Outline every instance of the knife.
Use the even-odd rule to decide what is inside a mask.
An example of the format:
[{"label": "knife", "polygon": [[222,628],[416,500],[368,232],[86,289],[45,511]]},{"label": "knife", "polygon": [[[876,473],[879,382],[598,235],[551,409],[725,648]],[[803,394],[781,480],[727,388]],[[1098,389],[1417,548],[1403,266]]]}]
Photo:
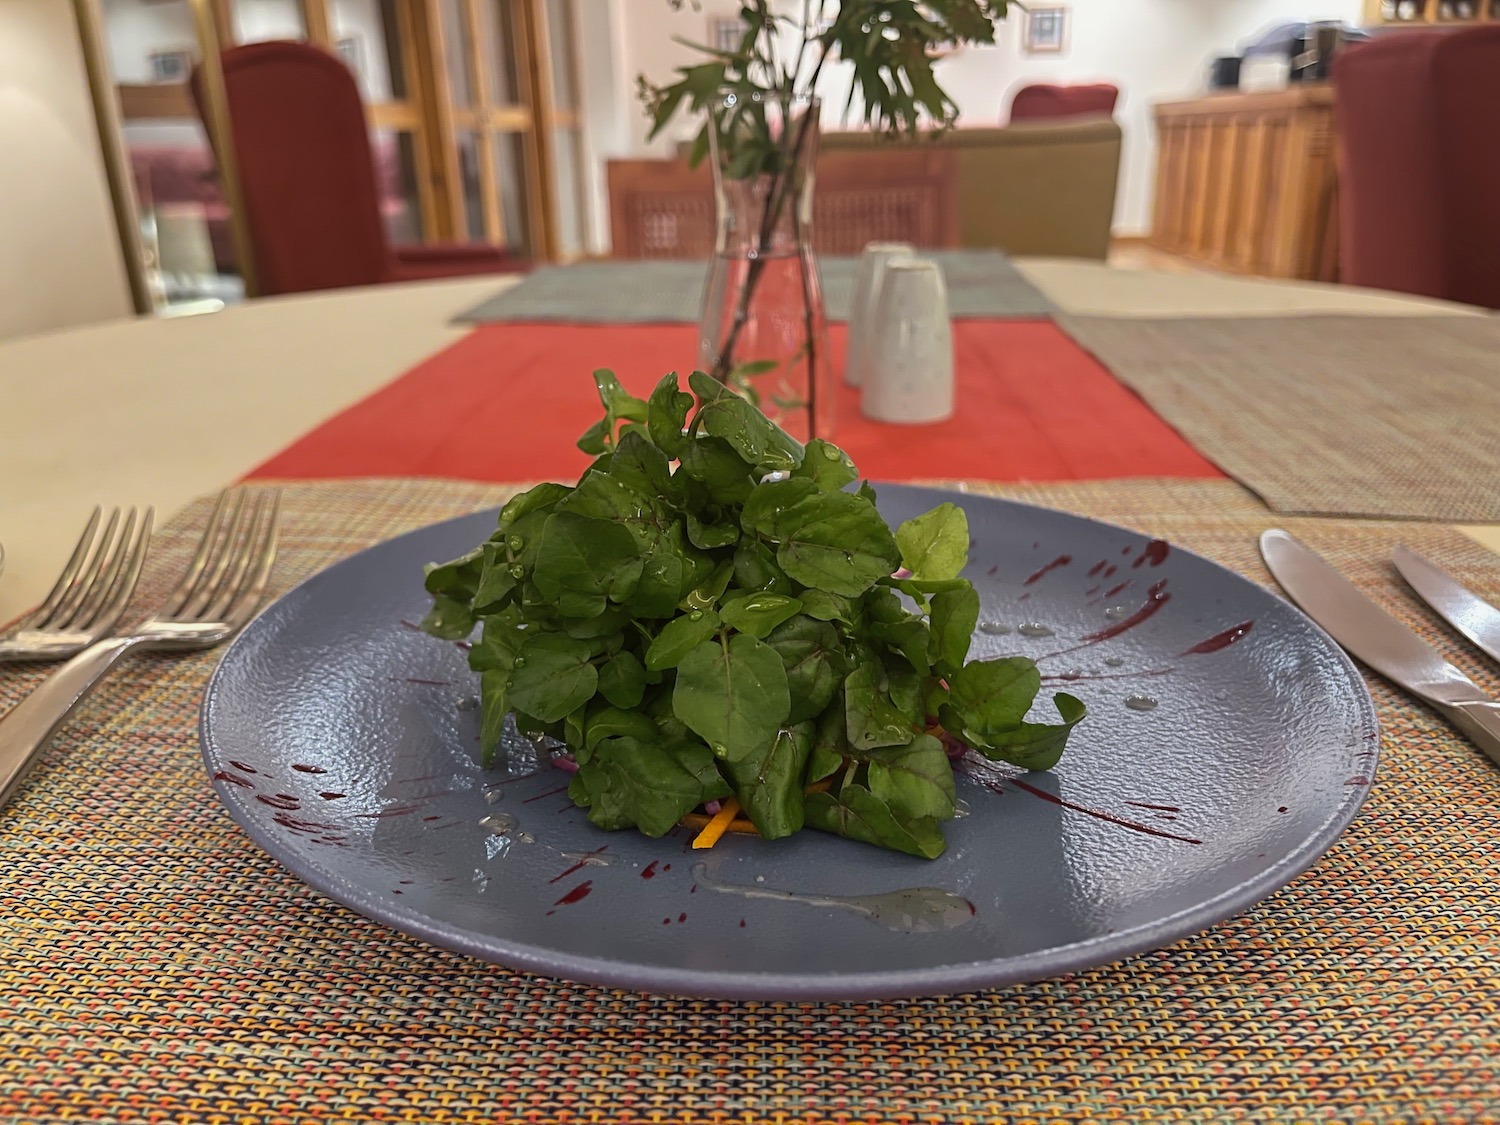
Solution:
[{"label": "knife", "polygon": [[1500,611],[1461,584],[1447,572],[1403,544],[1392,550],[1392,561],[1410,586],[1442,617],[1457,631],[1494,660],[1500,663]]},{"label": "knife", "polygon": [[1492,700],[1461,671],[1444,660],[1434,649],[1369,599],[1320,556],[1281,529],[1264,531],[1259,545],[1268,568],[1292,599],[1348,652],[1390,680],[1431,704],[1495,763],[1500,766],[1500,704]]}]

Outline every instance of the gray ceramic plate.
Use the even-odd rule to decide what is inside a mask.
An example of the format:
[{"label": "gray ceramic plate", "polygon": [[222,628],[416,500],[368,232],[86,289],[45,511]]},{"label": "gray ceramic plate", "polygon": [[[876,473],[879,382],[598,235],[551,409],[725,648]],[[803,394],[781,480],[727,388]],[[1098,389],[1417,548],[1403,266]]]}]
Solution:
[{"label": "gray ceramic plate", "polygon": [[[1011,503],[887,484],[879,505],[893,524],[949,498],[967,508],[974,544],[970,574],[984,600],[975,654],[1023,653],[1092,708],[1059,768],[1045,775],[995,771],[959,779],[967,814],[947,825],[948,853],[931,863],[810,831],[779,843],[736,837],[694,855],[685,830],[661,840],[595,830],[567,800],[561,770],[513,780],[477,768],[475,686],[461,649],[413,629],[425,610],[421,565],[461,554],[493,529],[493,512],[448,521],[382,544],[318,574],[268,608],[226,651],[202,706],[202,751],[221,799],[258,844],[312,886],[363,914],[448,949],[557,977],[666,993],[768,999],[852,999],[933,994],[1004,985],[1098,966],[1171,943],[1249,908],[1312,864],[1354,816],[1374,775],[1379,733],[1369,693],[1350,661],[1318,628],[1285,602],[1207,560],[1108,524]],[[519,743],[513,772],[521,772],[532,747]]]}]

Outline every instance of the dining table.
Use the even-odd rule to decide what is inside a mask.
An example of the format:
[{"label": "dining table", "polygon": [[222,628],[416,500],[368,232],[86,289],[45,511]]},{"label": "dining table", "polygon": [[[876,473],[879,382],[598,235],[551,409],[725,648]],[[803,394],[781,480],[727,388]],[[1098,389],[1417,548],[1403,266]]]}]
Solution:
[{"label": "dining table", "polygon": [[[0,1120],[23,1122],[760,1122],[917,1125],[1001,1121],[1500,1121],[1500,773],[1435,711],[1363,668],[1380,726],[1380,769],[1357,781],[1364,804],[1337,840],[1277,891],[1202,931],[1111,963],[988,989],[833,1000],[738,999],[660,993],[522,971],[394,929],[313,889],[261,848],[228,813],[199,754],[200,707],[222,650],[134,657],[78,708],[0,816]],[[880,425],[861,418],[857,392],[841,389],[831,435],[876,482],[919,483],[1086,516],[1198,554],[1275,593],[1256,541],[1270,527],[1288,528],[1495,697],[1500,671],[1413,597],[1388,561],[1395,544],[1411,545],[1500,604],[1500,445],[1488,406],[1500,401],[1499,320],[1466,305],[1348,287],[1024,258],[1009,264],[1037,303],[953,322],[959,413],[939,426]],[[419,527],[496,506],[538,480],[575,481],[590,460],[570,443],[598,414],[591,371],[608,366],[637,395],[696,360],[695,309],[671,320],[600,313],[598,293],[569,292],[566,274],[549,281],[550,310],[520,301],[526,278],[468,278],[255,300],[204,316],[121,320],[0,343],[0,623],[18,619],[47,595],[94,505],[154,505],[159,526],[127,622],[167,597],[220,489],[279,490],[283,533],[269,594],[279,598],[339,561]],[[28,696],[50,669],[0,662],[0,713]]]}]

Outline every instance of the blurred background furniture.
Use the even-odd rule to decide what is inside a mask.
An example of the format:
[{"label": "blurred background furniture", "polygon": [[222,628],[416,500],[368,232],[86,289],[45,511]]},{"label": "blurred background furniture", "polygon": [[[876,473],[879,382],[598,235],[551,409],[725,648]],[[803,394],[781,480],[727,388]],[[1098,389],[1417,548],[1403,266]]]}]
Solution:
[{"label": "blurred background furniture", "polygon": [[1385,36],[1340,55],[1334,67],[1340,181],[1341,279],[1347,283],[1500,308],[1500,75],[1500,23],[1452,32],[1418,30]]},{"label": "blurred background furniture", "polygon": [[828,133],[822,138],[823,154],[858,152],[870,154],[908,149],[953,153],[960,246],[967,248],[1000,248],[1013,255],[1076,257],[1103,260],[1108,254],[1120,169],[1122,134],[1117,121],[1097,116],[1075,120],[1044,120],[996,128],[957,128],[933,137],[896,141],[865,132]]},{"label": "blurred background furniture", "polygon": [[1157,249],[1235,273],[1308,280],[1331,280],[1333,257],[1328,246],[1335,187],[1333,144],[1333,89],[1325,84],[1300,84],[1283,90],[1242,94],[1220,94],[1194,100],[1162,103],[1153,107],[1158,136],[1155,213],[1149,243]]},{"label": "blurred background furniture", "polygon": [[[916,148],[863,153],[825,151],[818,157],[812,240],[820,254],[858,254],[869,241],[905,241],[922,248],[951,248],[959,245],[956,161],[951,151]],[[707,162],[693,169],[682,156],[670,159],[609,161],[608,172],[613,257],[621,258],[705,258],[713,253],[716,234],[712,174]]]},{"label": "blurred background furniture", "polygon": [[1112,116],[1119,96],[1118,86],[1106,83],[1070,85],[1033,84],[1022,87],[1013,97],[1009,118],[1010,122],[1090,116]]},{"label": "blurred background furniture", "polygon": [[[391,245],[382,216],[380,183],[359,91],[352,74],[341,61],[321,49],[300,43],[273,41],[232,48],[222,53],[225,86],[259,293],[265,295],[519,270],[525,264],[499,248],[484,244]],[[201,74],[194,72],[193,94],[202,113]]]}]

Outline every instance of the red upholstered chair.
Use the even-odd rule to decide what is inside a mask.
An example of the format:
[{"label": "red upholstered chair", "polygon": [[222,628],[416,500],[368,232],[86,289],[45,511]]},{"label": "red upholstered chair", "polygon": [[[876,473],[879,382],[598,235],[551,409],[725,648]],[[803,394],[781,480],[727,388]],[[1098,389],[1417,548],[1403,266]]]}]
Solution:
[{"label": "red upholstered chair", "polygon": [[1500,26],[1484,26],[1455,32],[1402,30],[1347,50],[1334,60],[1335,116],[1340,174],[1340,277],[1343,282],[1500,308],[1500,75]]},{"label": "red upholstered chair", "polygon": [[[425,279],[516,271],[524,265],[505,251],[483,244],[391,246],[385,233],[376,169],[363,106],[354,77],[342,62],[318,48],[296,42],[265,42],[227,49],[222,56],[226,93],[259,294],[268,295]],[[193,73],[193,92],[202,116],[200,74]]]},{"label": "red upholstered chair", "polygon": [[1012,122],[1029,120],[1086,116],[1112,116],[1119,96],[1119,88],[1112,84],[1100,83],[1069,86],[1038,84],[1025,86],[1016,93],[1011,103],[1010,118]]}]

